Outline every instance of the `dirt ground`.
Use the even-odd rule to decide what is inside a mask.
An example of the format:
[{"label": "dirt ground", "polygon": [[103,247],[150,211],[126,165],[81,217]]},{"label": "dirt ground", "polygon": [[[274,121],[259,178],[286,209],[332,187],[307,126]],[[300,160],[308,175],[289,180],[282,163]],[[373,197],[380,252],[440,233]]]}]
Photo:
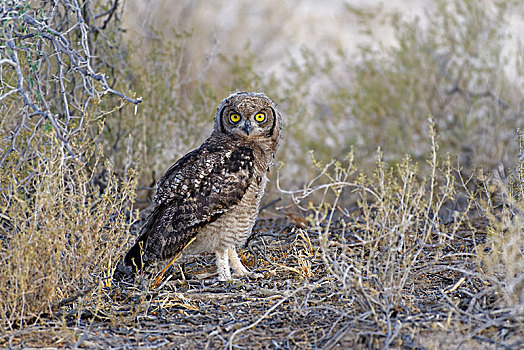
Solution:
[{"label": "dirt ground", "polygon": [[[147,276],[133,283],[119,282],[89,293],[86,297],[67,302],[56,312],[30,326],[0,336],[0,346],[8,348],[104,348],[243,349],[364,349],[371,348],[430,349],[523,349],[522,314],[519,320],[512,312],[497,307],[497,295],[474,275],[461,273],[461,269],[474,269],[474,263],[457,252],[472,252],[485,241],[487,220],[478,219],[469,223],[448,246],[440,265],[435,263],[431,269],[415,275],[409,287],[402,291],[402,302],[388,302],[387,291],[374,291],[370,286],[368,295],[356,290],[342,291],[328,276],[326,266],[317,250],[318,240],[312,233],[305,235],[304,224],[300,219],[287,216],[259,220],[241,256],[246,265],[265,276],[257,280],[238,279],[228,283],[215,281],[213,255],[207,255],[176,265],[165,273],[163,281],[157,288],[148,288],[153,277]],[[431,260],[431,246],[426,255]]]}]

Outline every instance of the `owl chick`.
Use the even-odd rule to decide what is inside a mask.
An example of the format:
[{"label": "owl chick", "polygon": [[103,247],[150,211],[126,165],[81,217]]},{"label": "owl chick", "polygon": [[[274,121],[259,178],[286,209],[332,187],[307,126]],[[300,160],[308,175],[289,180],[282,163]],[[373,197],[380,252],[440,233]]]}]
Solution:
[{"label": "owl chick", "polygon": [[124,263],[137,271],[159,259],[171,259],[184,250],[183,255],[192,255],[204,252],[215,252],[219,281],[231,280],[230,263],[238,276],[251,276],[239,259],[236,248],[244,244],[254,225],[267,180],[267,173],[273,161],[281,135],[282,118],[274,103],[262,93],[235,92],[221,102],[214,119],[214,128],[210,136],[199,148],[188,153],[171,166],[158,182],[154,203],[155,207],[144,225],[136,242],[126,255]]}]

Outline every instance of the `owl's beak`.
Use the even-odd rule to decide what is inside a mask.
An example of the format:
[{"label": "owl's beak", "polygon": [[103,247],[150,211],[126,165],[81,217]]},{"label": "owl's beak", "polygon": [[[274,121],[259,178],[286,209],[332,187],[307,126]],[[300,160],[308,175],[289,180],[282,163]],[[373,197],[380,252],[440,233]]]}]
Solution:
[{"label": "owl's beak", "polygon": [[243,130],[245,131],[247,135],[249,135],[251,127],[250,122],[249,120],[246,120],[244,124]]}]

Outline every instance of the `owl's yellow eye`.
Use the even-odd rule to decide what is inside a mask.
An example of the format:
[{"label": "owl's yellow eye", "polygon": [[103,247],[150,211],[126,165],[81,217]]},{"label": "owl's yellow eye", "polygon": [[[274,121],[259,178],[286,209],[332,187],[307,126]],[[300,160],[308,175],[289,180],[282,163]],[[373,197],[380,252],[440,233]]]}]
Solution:
[{"label": "owl's yellow eye", "polygon": [[233,123],[238,123],[242,117],[238,114],[235,113],[230,115],[230,121]]},{"label": "owl's yellow eye", "polygon": [[260,122],[264,122],[266,119],[266,115],[263,113],[257,113],[255,116],[255,120],[260,123]]}]

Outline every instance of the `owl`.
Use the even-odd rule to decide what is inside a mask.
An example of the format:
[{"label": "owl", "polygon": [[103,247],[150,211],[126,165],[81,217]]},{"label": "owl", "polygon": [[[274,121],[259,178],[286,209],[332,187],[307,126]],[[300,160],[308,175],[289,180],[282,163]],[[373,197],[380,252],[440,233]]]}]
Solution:
[{"label": "owl", "polygon": [[273,162],[281,136],[282,118],[275,104],[262,93],[236,92],[226,98],[219,104],[214,120],[214,128],[209,138],[198,148],[188,153],[171,166],[158,182],[154,199],[154,207],[133,247],[127,252],[124,262],[136,272],[157,260],[165,260],[175,257],[181,252],[185,255],[194,255],[203,252],[215,253],[219,281],[231,280],[230,264],[236,273],[235,276],[253,276],[241,262],[235,248],[244,244],[254,225],[267,181],[267,174]]}]

